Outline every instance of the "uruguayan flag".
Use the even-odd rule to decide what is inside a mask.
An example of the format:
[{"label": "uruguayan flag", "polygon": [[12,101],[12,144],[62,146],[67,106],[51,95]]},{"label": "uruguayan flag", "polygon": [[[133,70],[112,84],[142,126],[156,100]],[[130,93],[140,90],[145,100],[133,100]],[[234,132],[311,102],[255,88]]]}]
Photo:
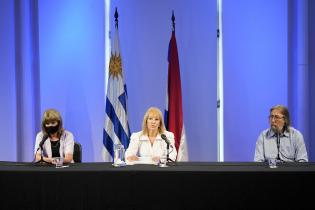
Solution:
[{"label": "uruguayan flag", "polygon": [[120,143],[124,145],[126,150],[129,144],[130,132],[128,123],[127,108],[127,90],[126,85],[124,81],[122,60],[120,52],[119,37],[117,24],[115,28],[115,33],[113,39],[109,68],[109,72],[107,89],[106,106],[106,111],[105,122],[103,132],[103,145],[104,143],[103,157],[104,161],[110,162],[113,160],[114,150],[114,144]]}]

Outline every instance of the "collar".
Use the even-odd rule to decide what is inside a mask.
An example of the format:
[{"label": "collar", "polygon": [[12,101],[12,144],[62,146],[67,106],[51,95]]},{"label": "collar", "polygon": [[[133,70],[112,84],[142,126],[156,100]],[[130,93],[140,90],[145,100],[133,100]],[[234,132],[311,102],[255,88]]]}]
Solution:
[{"label": "collar", "polygon": [[[276,134],[270,127],[267,133],[267,137],[269,138],[276,137]],[[283,137],[289,137],[289,131],[285,130],[284,133],[283,133],[279,136],[281,137],[285,136]]]},{"label": "collar", "polygon": [[[149,141],[149,138],[147,134],[146,135],[142,134],[139,139],[141,141]],[[162,140],[161,136],[162,135],[158,133],[157,137],[156,135],[156,140]]]}]

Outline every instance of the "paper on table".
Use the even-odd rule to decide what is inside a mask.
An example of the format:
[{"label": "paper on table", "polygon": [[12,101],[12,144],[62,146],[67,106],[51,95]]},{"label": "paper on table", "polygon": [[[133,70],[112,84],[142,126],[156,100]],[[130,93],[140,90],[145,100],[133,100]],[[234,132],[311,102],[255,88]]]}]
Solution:
[{"label": "paper on table", "polygon": [[128,165],[143,164],[151,164],[156,165],[157,163],[152,160],[152,157],[139,157],[139,160],[135,161],[127,161],[126,164]]}]

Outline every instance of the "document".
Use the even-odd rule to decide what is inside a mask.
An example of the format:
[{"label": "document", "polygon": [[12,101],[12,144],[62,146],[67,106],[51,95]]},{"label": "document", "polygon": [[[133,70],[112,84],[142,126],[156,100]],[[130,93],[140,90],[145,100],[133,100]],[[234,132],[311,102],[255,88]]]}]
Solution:
[{"label": "document", "polygon": [[129,165],[144,164],[148,164],[157,165],[158,163],[153,161],[151,157],[139,157],[139,160],[135,161],[126,161],[126,164]]}]

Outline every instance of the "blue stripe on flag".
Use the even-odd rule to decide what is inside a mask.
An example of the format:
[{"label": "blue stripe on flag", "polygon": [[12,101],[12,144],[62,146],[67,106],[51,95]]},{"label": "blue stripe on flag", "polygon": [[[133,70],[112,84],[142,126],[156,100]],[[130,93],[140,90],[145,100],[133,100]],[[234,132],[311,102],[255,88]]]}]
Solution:
[{"label": "blue stripe on flag", "polygon": [[118,99],[122,105],[126,113],[127,111],[127,96],[125,92],[119,96]]},{"label": "blue stripe on flag", "polygon": [[113,158],[114,155],[113,146],[113,141],[106,131],[107,130],[103,129],[103,143],[107,150]]},{"label": "blue stripe on flag", "polygon": [[128,97],[127,87],[125,83],[124,85],[124,90],[126,97],[127,99]]},{"label": "blue stripe on flag", "polygon": [[[127,134],[126,134],[120,121],[115,112],[114,108],[108,98],[106,98],[106,112],[108,116],[111,120],[114,126],[114,131],[116,135],[120,140],[121,142],[124,146],[126,149],[129,145],[129,138]],[[129,130],[129,125],[128,128]]]},{"label": "blue stripe on flag", "polygon": [[168,128],[168,114],[169,114],[168,110],[165,110],[164,115],[164,123],[166,128]]}]

